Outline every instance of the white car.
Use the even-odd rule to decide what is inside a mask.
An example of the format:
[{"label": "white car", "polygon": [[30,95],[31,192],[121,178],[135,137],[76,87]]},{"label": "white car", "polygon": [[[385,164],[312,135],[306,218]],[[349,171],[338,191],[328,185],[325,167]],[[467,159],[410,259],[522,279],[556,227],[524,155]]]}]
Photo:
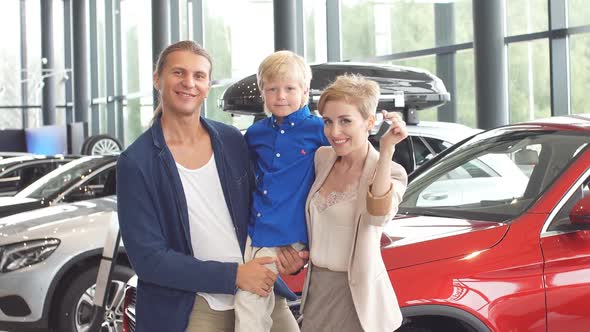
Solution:
[{"label": "white car", "polygon": [[[479,204],[483,201],[492,201],[505,200],[522,196],[530,179],[508,155],[490,153],[469,161],[445,173],[435,180],[419,194],[415,207],[463,206],[470,204]],[[486,188],[485,192],[480,188]]]},{"label": "white car", "polygon": [[[0,331],[10,331],[35,328],[52,330],[58,332],[86,332],[92,323],[93,313],[93,301],[99,263],[113,214],[116,213],[116,196],[107,196],[101,198],[57,205],[0,218]],[[119,310],[125,283],[134,273],[121,245],[107,297],[107,309],[104,315],[103,330],[121,332],[122,314]]]},{"label": "white car", "polygon": [[446,122],[420,121],[419,123],[407,125],[408,134],[412,144],[412,148],[414,159],[414,167],[419,167],[425,162],[452,145],[460,141],[482,131],[478,129],[474,129],[464,125],[460,124]]}]

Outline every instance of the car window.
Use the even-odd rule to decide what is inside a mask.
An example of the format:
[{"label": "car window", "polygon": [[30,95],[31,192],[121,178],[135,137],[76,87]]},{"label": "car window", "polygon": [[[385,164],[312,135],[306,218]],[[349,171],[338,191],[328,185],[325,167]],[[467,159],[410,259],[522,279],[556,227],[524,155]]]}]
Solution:
[{"label": "car window", "polygon": [[19,189],[23,189],[32,183],[51,171],[52,169],[51,165],[47,162],[42,162],[44,163],[35,164],[20,168],[20,178]]},{"label": "car window", "polygon": [[548,227],[548,231],[557,231],[561,230],[565,231],[570,229],[574,229],[570,220],[569,215],[574,205],[581,199],[585,197],[590,196],[590,177],[589,177],[579,186],[575,189],[573,194],[563,206],[560,210],[556,215],[554,219]]},{"label": "car window", "polygon": [[[522,197],[528,183],[528,179],[522,172],[505,154],[487,153],[467,161],[443,174],[428,186],[419,197],[416,206],[421,207],[444,206],[458,206],[481,203],[487,201],[503,201]],[[484,191],[478,188],[486,188]]]},{"label": "car window", "polygon": [[47,198],[62,192],[73,184],[91,174],[98,168],[99,168],[105,164],[105,160],[103,158],[95,157],[85,157],[71,162],[51,172],[32,184],[15,196],[19,197],[40,199],[41,198]]},{"label": "car window", "polygon": [[434,138],[428,137],[422,137],[434,151],[435,153],[439,153],[451,146],[452,146],[452,143],[446,142],[442,140]]},{"label": "car window", "polygon": [[115,177],[115,167],[111,167],[93,176],[85,182],[75,188],[62,199],[66,202],[72,202],[89,199],[98,198],[110,195],[114,195],[116,193],[114,185]]},{"label": "car window", "polygon": [[418,136],[411,136],[412,142],[413,143],[415,162],[417,166],[421,165],[425,162],[433,157],[436,153],[430,149],[428,145],[423,139],[422,137]]},{"label": "car window", "polygon": [[[493,168],[498,165],[494,165],[502,162],[506,163],[506,160],[500,160],[505,157],[502,157],[481,156],[481,157],[467,162],[464,164],[448,172],[448,173],[442,176],[446,179],[470,179],[477,178],[494,177],[498,177],[502,176]],[[485,160],[495,166],[490,166],[483,161]]]},{"label": "car window", "polygon": [[540,144],[533,144],[526,146],[511,154],[511,158],[514,160],[517,165],[527,176],[531,175],[535,167],[538,163],[539,155],[541,151],[542,147]]},{"label": "car window", "polygon": [[[419,174],[409,185],[400,208],[401,213],[429,213],[442,216],[449,215],[467,218],[478,218],[482,220],[501,221],[511,219],[526,210],[553,182],[564,170],[581,150],[587,147],[588,136],[579,136],[551,131],[529,132],[507,133],[503,135],[488,137],[486,133],[478,135],[445,156],[435,164],[429,165],[427,170]],[[522,169],[523,165],[533,166],[529,169]]]},{"label": "car window", "polygon": [[15,194],[18,190],[18,186],[20,181],[20,170],[15,170],[4,174],[0,179],[0,196],[11,196]]},{"label": "car window", "polygon": [[2,178],[9,178],[20,177],[20,169],[16,169],[18,170],[14,170],[7,173],[3,174]]}]

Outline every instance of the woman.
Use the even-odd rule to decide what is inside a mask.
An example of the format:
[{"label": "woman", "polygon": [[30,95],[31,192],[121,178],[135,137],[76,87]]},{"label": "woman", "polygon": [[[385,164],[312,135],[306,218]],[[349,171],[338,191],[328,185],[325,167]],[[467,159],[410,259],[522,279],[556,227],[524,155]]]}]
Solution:
[{"label": "woman", "polygon": [[401,325],[402,318],[396,297],[380,254],[380,240],[383,227],[397,211],[407,184],[407,175],[401,166],[391,161],[396,144],[407,137],[406,125],[397,114],[384,112],[384,119],[391,122],[391,128],[380,138],[380,152],[376,151],[368,141],[368,135],[375,122],[375,112],[379,97],[379,86],[374,82],[358,76],[346,75],[337,78],[321,95],[318,105],[319,112],[324,120],[324,131],[332,147],[322,147],[316,152],[315,161],[316,178],[307,199],[306,212],[310,250],[310,263],[301,306],[304,317],[302,331],[366,331],[371,332],[384,331],[391,332]]}]

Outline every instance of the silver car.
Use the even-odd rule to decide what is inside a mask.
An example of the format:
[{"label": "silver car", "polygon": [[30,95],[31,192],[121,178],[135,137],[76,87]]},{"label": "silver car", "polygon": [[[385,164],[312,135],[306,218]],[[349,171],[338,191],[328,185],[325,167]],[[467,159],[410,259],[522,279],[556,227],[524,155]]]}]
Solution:
[{"label": "silver car", "polygon": [[[45,208],[13,215],[0,219],[0,330],[17,330],[27,328],[50,328],[58,332],[87,331],[92,322],[93,312],[93,300],[99,262],[112,218],[116,213],[116,196],[109,196],[96,199],[56,205]],[[118,310],[123,294],[125,282],[134,274],[123,250],[120,252],[110,285],[103,327],[109,331],[122,331],[121,326],[122,313]]]},{"label": "silver car", "polygon": [[21,212],[29,211],[64,202],[72,202],[79,201],[111,195],[115,193],[115,174],[116,156],[88,156],[77,159],[66,164],[45,175],[22,190],[13,197],[0,197],[0,218]]},{"label": "silver car", "polygon": [[59,155],[53,156],[31,155],[13,157],[0,159],[0,196],[12,196],[29,185],[48,173],[65,164],[76,159],[76,156],[67,156]]}]

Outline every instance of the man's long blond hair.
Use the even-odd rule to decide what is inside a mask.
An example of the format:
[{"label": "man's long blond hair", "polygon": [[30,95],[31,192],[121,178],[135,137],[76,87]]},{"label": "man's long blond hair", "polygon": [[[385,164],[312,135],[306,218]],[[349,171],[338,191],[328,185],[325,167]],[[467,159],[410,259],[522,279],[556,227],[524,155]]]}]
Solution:
[{"label": "man's long blond hair", "polygon": [[[206,58],[210,65],[209,77],[209,81],[211,81],[212,65],[213,67],[212,59],[209,53],[199,44],[193,41],[186,40],[184,41],[180,41],[170,45],[163,50],[160,54],[156,63],[153,75],[159,77],[161,76],[162,72],[167,60],[168,56],[172,53],[178,51],[187,51],[200,56]],[[162,107],[161,94],[159,97],[159,102],[154,112],[152,123],[162,112]]]}]

